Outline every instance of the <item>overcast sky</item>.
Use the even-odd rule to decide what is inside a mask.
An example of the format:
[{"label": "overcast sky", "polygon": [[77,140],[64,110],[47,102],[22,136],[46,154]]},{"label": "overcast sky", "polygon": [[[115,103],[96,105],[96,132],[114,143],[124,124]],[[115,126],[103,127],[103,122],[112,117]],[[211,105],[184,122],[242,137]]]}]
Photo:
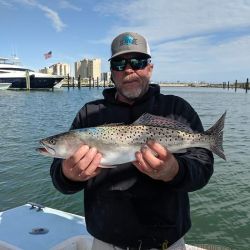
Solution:
[{"label": "overcast sky", "polygon": [[[180,0],[176,1],[170,0],[129,0],[125,1],[115,0],[53,0],[0,0],[0,21],[1,25],[0,42],[0,57],[9,57],[15,52],[23,64],[35,69],[39,69],[58,62],[70,63],[73,67],[74,62],[84,58],[102,58],[102,71],[109,71],[109,66],[107,60],[110,55],[110,44],[113,38],[121,32],[130,31],[138,32],[146,37],[150,44],[154,68],[153,81],[207,81],[211,82],[232,81],[245,81],[250,75],[250,0]],[[52,50],[52,58],[45,60],[43,54]]]}]

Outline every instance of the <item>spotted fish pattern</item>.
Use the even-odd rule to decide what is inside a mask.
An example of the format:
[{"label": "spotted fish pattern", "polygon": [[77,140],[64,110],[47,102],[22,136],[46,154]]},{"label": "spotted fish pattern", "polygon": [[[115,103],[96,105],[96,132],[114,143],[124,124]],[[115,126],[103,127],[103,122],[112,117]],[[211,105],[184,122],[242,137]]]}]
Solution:
[{"label": "spotted fish pattern", "polygon": [[141,147],[150,139],[157,141],[173,153],[183,152],[183,150],[196,147],[203,148],[210,150],[217,155],[225,160],[225,157],[222,144],[223,142],[223,130],[226,113],[224,113],[218,121],[209,129],[203,133],[199,133],[192,131],[192,129],[185,124],[171,119],[148,114],[143,115],[131,125],[114,124],[74,130],[61,134],[49,137],[41,140],[40,144],[44,147],[36,149],[42,154],[48,156],[65,159],[71,156],[80,146],[85,144],[91,147],[96,147],[99,152],[103,155],[101,162],[104,165],[114,165],[129,162],[135,160],[135,152],[140,150]]}]

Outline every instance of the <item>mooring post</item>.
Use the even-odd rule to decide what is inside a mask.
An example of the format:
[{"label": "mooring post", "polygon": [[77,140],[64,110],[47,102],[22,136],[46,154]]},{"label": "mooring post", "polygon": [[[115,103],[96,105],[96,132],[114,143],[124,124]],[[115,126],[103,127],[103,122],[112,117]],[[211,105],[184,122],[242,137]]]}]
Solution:
[{"label": "mooring post", "polygon": [[69,74],[67,76],[68,89],[69,90],[70,85],[70,81]]},{"label": "mooring post", "polygon": [[97,89],[99,89],[99,77],[97,77]]},{"label": "mooring post", "polygon": [[237,90],[237,79],[235,82],[235,93]]},{"label": "mooring post", "polygon": [[30,90],[30,79],[29,72],[27,69],[25,73],[26,77],[26,89],[29,90]]},{"label": "mooring post", "polygon": [[91,89],[91,77],[89,77],[89,89]]},{"label": "mooring post", "polygon": [[81,87],[81,78],[79,74],[78,79],[78,89],[82,88]]},{"label": "mooring post", "polygon": [[247,78],[245,86],[245,93],[249,92],[248,91],[249,85],[249,79]]},{"label": "mooring post", "polygon": [[228,80],[228,84],[227,87],[229,91],[229,82]]}]

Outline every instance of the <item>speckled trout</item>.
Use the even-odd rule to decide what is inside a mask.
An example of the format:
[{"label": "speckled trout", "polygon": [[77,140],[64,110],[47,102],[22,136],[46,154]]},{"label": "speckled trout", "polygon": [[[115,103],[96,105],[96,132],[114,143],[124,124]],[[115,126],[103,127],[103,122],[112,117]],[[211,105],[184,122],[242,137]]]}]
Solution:
[{"label": "speckled trout", "polygon": [[206,148],[225,160],[225,157],[222,144],[223,142],[223,131],[226,111],[217,122],[209,129],[202,133],[192,131],[190,127],[184,123],[176,120],[148,114],[143,115],[131,125],[115,124],[111,124],[94,127],[84,128],[70,131],[56,135],[40,140],[42,147],[37,149],[38,152],[44,155],[58,158],[67,159],[82,145],[87,145],[91,147],[96,147],[98,151],[102,154],[101,165],[106,166],[111,165],[115,165],[133,161],[135,160],[135,152],[140,150],[143,145],[145,145],[148,140],[152,139],[164,146],[173,153],[184,152],[182,151],[193,147]]}]

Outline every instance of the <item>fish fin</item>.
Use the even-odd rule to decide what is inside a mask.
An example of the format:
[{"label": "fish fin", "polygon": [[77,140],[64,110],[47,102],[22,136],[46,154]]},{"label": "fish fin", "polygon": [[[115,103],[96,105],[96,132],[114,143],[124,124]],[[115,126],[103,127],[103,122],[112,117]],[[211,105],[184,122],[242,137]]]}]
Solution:
[{"label": "fish fin", "polygon": [[144,125],[149,126],[166,127],[172,129],[174,129],[189,132],[193,132],[191,128],[187,125],[186,124],[173,119],[168,118],[160,116],[153,115],[148,113],[145,113],[137,119],[132,125]]},{"label": "fish fin", "polygon": [[206,131],[205,132],[206,135],[210,135],[213,139],[211,145],[210,143],[210,147],[211,151],[223,159],[226,160],[226,159],[223,148],[223,132],[225,119],[226,113],[225,111],[224,113],[220,118],[211,128]]},{"label": "fish fin", "polygon": [[211,145],[210,149],[211,149],[213,153],[214,153],[218,156],[225,160],[226,162],[226,159],[223,149],[220,149],[219,147],[212,145]]}]

